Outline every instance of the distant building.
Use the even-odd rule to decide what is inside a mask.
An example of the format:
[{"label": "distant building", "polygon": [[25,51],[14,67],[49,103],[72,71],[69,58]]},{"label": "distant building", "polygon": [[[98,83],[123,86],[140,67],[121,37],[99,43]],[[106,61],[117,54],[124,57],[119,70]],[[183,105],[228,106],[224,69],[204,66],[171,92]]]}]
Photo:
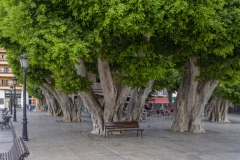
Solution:
[{"label": "distant building", "polygon": [[[14,76],[10,67],[7,61],[6,62],[7,56],[7,52],[3,49],[5,48],[0,48],[0,108],[8,108],[10,103],[11,94],[10,90],[10,86],[14,83],[12,83],[12,79]],[[18,106],[22,105],[22,86],[21,84],[17,84],[16,88],[15,103]],[[30,104],[34,106],[36,105],[36,98],[32,97],[33,96],[28,96],[28,93],[27,95],[27,104]],[[13,97],[14,91],[12,91],[12,99]],[[19,62],[20,64],[20,59]]]}]

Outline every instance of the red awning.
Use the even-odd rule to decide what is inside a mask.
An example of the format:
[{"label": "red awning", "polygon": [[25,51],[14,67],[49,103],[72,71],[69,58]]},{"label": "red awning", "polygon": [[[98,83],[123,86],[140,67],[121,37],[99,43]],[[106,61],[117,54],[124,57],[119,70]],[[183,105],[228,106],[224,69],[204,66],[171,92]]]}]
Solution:
[{"label": "red awning", "polygon": [[156,97],[148,100],[150,104],[151,103],[169,103],[169,102],[168,98],[164,97]]}]

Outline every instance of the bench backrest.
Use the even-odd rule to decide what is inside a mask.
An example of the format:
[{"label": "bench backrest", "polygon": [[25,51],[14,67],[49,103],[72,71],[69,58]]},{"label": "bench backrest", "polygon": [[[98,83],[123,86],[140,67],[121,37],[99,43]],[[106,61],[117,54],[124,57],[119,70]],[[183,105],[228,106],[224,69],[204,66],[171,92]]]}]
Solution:
[{"label": "bench backrest", "polygon": [[11,116],[5,116],[6,120],[5,118],[6,124],[10,124],[9,123]]},{"label": "bench backrest", "polygon": [[8,155],[10,156],[9,158],[13,160],[21,160],[25,157],[26,157],[30,154],[28,149],[25,143],[21,137],[15,139],[12,147]]},{"label": "bench backrest", "polygon": [[2,112],[6,112],[7,108],[3,108],[5,109],[2,109]]},{"label": "bench backrest", "polygon": [[4,120],[1,122],[6,123],[8,124],[11,117],[12,116],[4,116],[3,119]]},{"label": "bench backrest", "polygon": [[133,121],[131,122],[105,122],[105,129],[112,128],[139,128],[139,126],[138,121]]},{"label": "bench backrest", "polygon": [[2,113],[2,115],[7,115],[9,111],[8,109],[6,112]]}]

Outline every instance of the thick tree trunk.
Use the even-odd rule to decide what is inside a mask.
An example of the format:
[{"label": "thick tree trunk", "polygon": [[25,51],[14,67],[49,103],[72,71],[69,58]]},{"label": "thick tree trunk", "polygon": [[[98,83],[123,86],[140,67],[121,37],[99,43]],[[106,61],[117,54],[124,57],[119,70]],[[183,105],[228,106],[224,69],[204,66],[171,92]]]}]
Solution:
[{"label": "thick tree trunk", "polygon": [[168,91],[168,98],[169,102],[168,107],[173,108],[172,97],[173,92],[172,94],[172,92]]},{"label": "thick tree trunk", "polygon": [[[65,122],[71,122],[73,121],[72,112],[73,108],[73,104],[70,97],[64,92],[60,91],[56,89],[54,89],[53,93],[54,97],[58,100],[59,104],[61,107],[63,114],[62,121]],[[73,119],[76,120],[76,119],[77,118]]]},{"label": "thick tree trunk", "polygon": [[152,88],[152,86],[154,81],[150,80],[152,81],[149,81],[147,87],[144,89],[135,89],[133,90],[129,104],[129,110],[127,114],[126,121],[141,121],[143,120],[143,116],[142,111],[143,111],[146,100]]},{"label": "thick tree trunk", "polygon": [[36,108],[37,111],[46,111],[46,99],[44,98],[42,99],[37,99]]},{"label": "thick tree trunk", "polygon": [[117,98],[115,104],[115,110],[113,118],[113,121],[122,121],[122,112],[126,102],[128,96],[130,91],[130,87],[126,86],[127,85],[118,84],[118,88],[117,86],[119,93],[117,94]]},{"label": "thick tree trunk", "polygon": [[199,71],[199,67],[195,66],[194,61],[190,59],[186,63],[184,67],[184,76],[182,82],[178,91],[178,94],[175,102],[173,106],[174,115],[173,122],[171,130],[175,132],[184,132],[184,131],[197,133],[204,132],[204,130],[201,126],[201,118],[202,112],[215,87],[216,87],[219,82],[220,81],[200,82],[195,81],[195,78],[200,75]]},{"label": "thick tree trunk", "polygon": [[229,101],[221,98],[213,97],[212,96],[210,104],[211,103],[213,105],[209,106],[211,107],[211,111],[209,115],[208,120],[212,122],[230,122],[227,117],[227,112],[229,107],[232,103]]},{"label": "thick tree trunk", "polygon": [[62,112],[61,108],[58,103],[57,101],[52,94],[45,85],[44,85],[40,86],[40,87],[42,91],[42,93],[45,97],[48,108],[48,116],[62,116]]},{"label": "thick tree trunk", "polygon": [[48,83],[43,84],[51,93],[58,102],[61,108],[63,114],[62,121],[65,122],[72,122],[72,114],[73,104],[70,97],[69,97],[67,93],[63,92],[51,87],[50,84],[52,83],[52,79],[49,77],[47,77],[46,80],[49,83],[47,84]]},{"label": "thick tree trunk", "polygon": [[122,111],[124,107],[126,100],[130,91],[130,87],[127,86],[120,83],[117,83],[113,78],[111,73],[109,64],[106,60],[102,59],[98,59],[98,69],[101,82],[101,85],[104,97],[104,122],[121,121],[122,119]]},{"label": "thick tree trunk", "polygon": [[83,102],[80,96],[78,95],[76,99],[75,100],[73,107],[72,114],[72,121],[77,122],[83,122],[84,120],[82,118],[81,114],[82,110]]},{"label": "thick tree trunk", "polygon": [[[91,117],[93,121],[93,131],[90,133],[99,134],[103,134],[104,132],[104,121],[107,122],[116,121],[120,121],[122,117],[122,110],[124,106],[125,102],[130,91],[130,87],[127,86],[119,83],[116,83],[112,77],[110,70],[110,68],[108,62],[102,59],[98,59],[98,68],[101,84],[102,89],[104,97],[104,106],[101,106],[99,102],[95,96],[94,95],[92,89],[88,89],[91,91],[87,93],[85,92],[80,92],[79,94],[86,105],[91,115]],[[81,58],[79,58],[80,66],[79,64],[75,64],[76,69],[78,74],[91,80],[92,76],[91,75],[86,69],[84,62]]]},{"label": "thick tree trunk", "polygon": [[104,133],[104,124],[103,113],[103,109],[92,91],[88,92],[80,92],[79,94],[83,101],[85,103],[88,110],[91,115],[91,117],[93,124],[93,131],[92,129],[91,133],[96,134],[100,134],[100,135]]},{"label": "thick tree trunk", "polygon": [[131,92],[131,96],[127,107],[127,113],[125,121],[132,121],[132,115],[134,108],[134,107],[137,102],[139,94],[138,93],[138,88],[134,88]]},{"label": "thick tree trunk", "polygon": [[[103,113],[103,109],[99,102],[95,96],[91,88],[88,89],[91,91],[87,92],[80,92],[78,93],[81,98],[85,104],[88,110],[91,115],[91,117],[93,124],[93,129],[91,132],[91,133],[96,134],[100,134],[100,135],[104,133],[104,124]],[[81,64],[75,64],[75,66],[77,70],[77,74],[87,78],[91,80],[93,76],[89,73],[87,72],[86,67],[82,58],[79,58],[79,63]]]},{"label": "thick tree trunk", "polygon": [[212,111],[212,106],[214,101],[213,100],[214,96],[213,98],[212,95],[205,106],[203,115],[205,116],[203,117],[209,117]]}]

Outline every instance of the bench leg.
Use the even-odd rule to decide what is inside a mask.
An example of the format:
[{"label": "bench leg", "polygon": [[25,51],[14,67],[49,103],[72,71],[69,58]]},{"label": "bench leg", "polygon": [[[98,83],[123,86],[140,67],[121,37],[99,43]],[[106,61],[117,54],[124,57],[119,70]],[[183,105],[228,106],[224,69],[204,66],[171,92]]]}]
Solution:
[{"label": "bench leg", "polygon": [[105,129],[104,138],[106,138],[106,131]]}]

